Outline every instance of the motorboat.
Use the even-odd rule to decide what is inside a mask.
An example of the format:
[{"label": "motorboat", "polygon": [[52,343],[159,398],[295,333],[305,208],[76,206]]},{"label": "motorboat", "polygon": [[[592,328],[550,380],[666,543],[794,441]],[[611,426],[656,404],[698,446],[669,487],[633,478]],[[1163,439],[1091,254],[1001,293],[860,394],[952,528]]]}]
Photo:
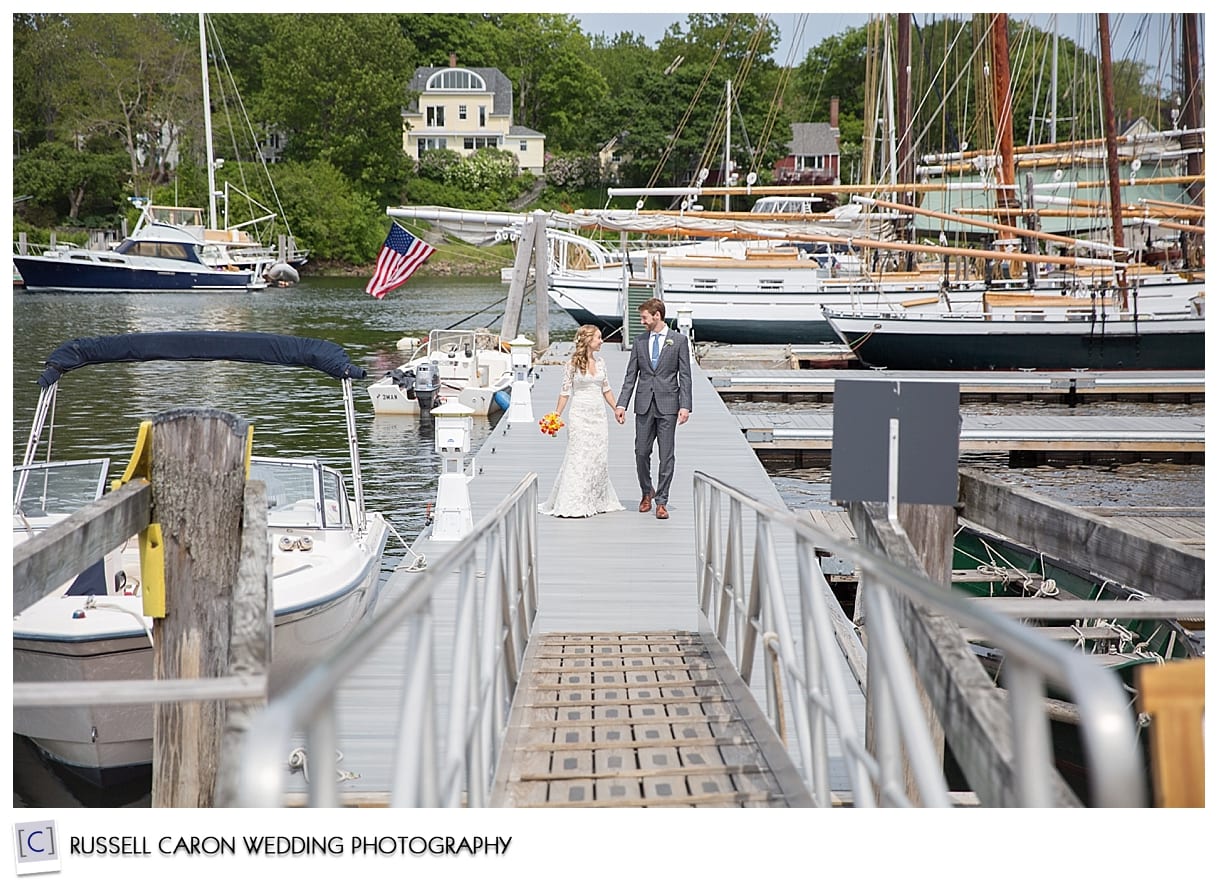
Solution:
[{"label": "motorboat", "polygon": [[40,254],[14,255],[13,260],[27,290],[187,291],[248,291],[266,288],[265,267],[261,263],[250,267],[209,264],[204,258],[205,243],[201,235],[183,226],[149,220],[111,250],[96,250],[74,246],[53,247]]},{"label": "motorboat", "polygon": [[495,334],[486,329],[463,330],[440,329],[431,331],[426,338],[405,337],[398,341],[398,347],[411,353],[405,362],[368,386],[374,412],[379,415],[421,416],[448,400],[455,400],[472,409],[475,415],[487,416],[510,406],[510,391],[513,378],[510,351]]},{"label": "motorboat", "polygon": [[[381,514],[365,510],[354,419],[352,380],[366,376],[336,343],[309,338],[245,332],[164,332],[79,339],[63,344],[48,358],[38,408],[22,466],[15,467],[14,542],[21,542],[102,496],[109,460],[35,462],[56,396],[60,375],[87,365],[126,361],[222,360],[311,367],[340,381],[349,447],[350,476],[314,458],[251,457],[249,478],[265,482],[272,563],[273,649],[269,675],[269,694],[281,692],[364,619],[376,604],[382,558],[390,526]],[[152,621],[143,615],[137,541],[133,538],[93,567],[16,613],[13,623],[14,682],[49,682],[152,679]],[[14,707],[14,732],[30,739],[46,756],[94,784],[108,785],[143,771],[152,760],[152,708],[146,704],[102,707]]]}]

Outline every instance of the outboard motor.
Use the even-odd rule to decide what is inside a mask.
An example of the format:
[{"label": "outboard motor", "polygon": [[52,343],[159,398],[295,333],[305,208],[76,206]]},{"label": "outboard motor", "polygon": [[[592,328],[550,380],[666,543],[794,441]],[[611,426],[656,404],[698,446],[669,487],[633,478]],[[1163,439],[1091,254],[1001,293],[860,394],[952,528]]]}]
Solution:
[{"label": "outboard motor", "polygon": [[393,381],[406,395],[409,400],[413,400],[416,398],[415,389],[416,378],[413,370],[409,369],[403,370],[399,368],[391,371],[388,375]]},{"label": "outboard motor", "polygon": [[421,362],[415,369],[414,391],[419,404],[421,413],[429,413],[433,405],[440,385],[440,371],[437,361]]}]

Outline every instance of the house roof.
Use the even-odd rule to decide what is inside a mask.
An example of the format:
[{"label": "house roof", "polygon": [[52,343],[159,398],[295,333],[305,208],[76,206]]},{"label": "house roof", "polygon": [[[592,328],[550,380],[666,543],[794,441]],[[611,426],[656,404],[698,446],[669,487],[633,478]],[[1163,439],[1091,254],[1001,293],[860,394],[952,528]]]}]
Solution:
[{"label": "house roof", "polygon": [[542,133],[525,126],[513,124],[509,127],[508,136],[521,136],[544,137]]},{"label": "house roof", "polygon": [[791,127],[792,131],[792,139],[788,144],[788,154],[809,156],[826,155],[838,155],[840,151],[838,146],[837,131],[827,123],[793,123]]},{"label": "house roof", "polygon": [[[513,103],[513,93],[511,81],[497,68],[461,67],[480,76],[486,84],[488,91],[493,92],[492,115],[511,116]],[[415,71],[408,88],[414,93],[422,93],[428,80],[434,73],[448,68],[442,67],[418,67]],[[407,105],[407,110],[411,112],[419,112],[418,94],[414,94]]]}]

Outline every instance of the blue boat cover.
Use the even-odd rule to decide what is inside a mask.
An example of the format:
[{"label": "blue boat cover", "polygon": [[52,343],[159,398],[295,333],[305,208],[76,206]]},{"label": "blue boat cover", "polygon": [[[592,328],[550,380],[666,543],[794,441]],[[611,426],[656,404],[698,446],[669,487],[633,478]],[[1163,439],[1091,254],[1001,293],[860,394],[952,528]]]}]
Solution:
[{"label": "blue boat cover", "polygon": [[39,378],[40,387],[48,387],[69,371],[92,364],[158,360],[233,361],[279,365],[311,367],[337,379],[366,377],[365,369],[351,363],[344,349],[334,342],[313,338],[253,332],[205,331],[175,331],[128,334],[74,339],[59,346],[46,360],[46,368]]}]

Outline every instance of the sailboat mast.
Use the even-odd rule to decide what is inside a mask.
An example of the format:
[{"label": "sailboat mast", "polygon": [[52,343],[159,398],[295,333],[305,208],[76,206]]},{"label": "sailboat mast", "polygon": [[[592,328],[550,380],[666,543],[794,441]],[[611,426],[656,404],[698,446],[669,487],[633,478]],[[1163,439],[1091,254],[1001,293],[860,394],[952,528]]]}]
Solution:
[{"label": "sailboat mast", "polygon": [[1124,246],[1122,201],[1117,141],[1114,86],[1108,14],[1097,12],[1101,59],[1101,85],[1103,105],[1108,176],[1112,218],[1112,240],[1114,248],[1120,251]]},{"label": "sailboat mast", "polygon": [[204,13],[200,12],[199,19],[201,64],[205,129],[205,139],[207,151],[208,197],[208,225],[210,229],[217,229],[216,217],[217,213],[216,202],[215,164],[213,150],[209,81],[209,69],[207,55]]},{"label": "sailboat mast", "polygon": [[[899,184],[912,184],[914,179],[911,78],[911,13],[898,13],[897,46],[897,119],[898,147],[897,162]],[[903,228],[903,238],[913,242],[914,228],[911,217],[905,216],[899,226]],[[913,193],[906,191],[898,195],[898,202],[913,206],[916,200]],[[905,270],[913,270],[914,254],[907,252],[905,260]]]},{"label": "sailboat mast", "polygon": [[1008,18],[1006,13],[991,14],[991,64],[993,87],[993,108],[999,157],[1000,187],[997,192],[998,217],[1005,223],[1013,225],[1016,218],[1013,210],[1017,208],[1013,135],[1013,98],[1011,86],[1008,39]]},{"label": "sailboat mast", "polygon": [[1052,18],[1054,28],[1052,45],[1051,74],[1050,108],[1049,112],[1050,128],[1050,135],[1049,140],[1051,144],[1057,144],[1057,106],[1059,43],[1057,17],[1055,13]]},{"label": "sailboat mast", "polygon": [[[1187,153],[1187,174],[1201,177],[1204,173],[1204,139],[1201,129],[1203,122],[1198,14],[1182,14],[1181,43],[1181,82],[1182,100],[1180,125],[1186,132],[1181,138],[1181,146]],[[1203,240],[1202,234],[1191,233],[1183,237],[1189,265],[1195,266],[1200,263],[1198,252]],[[1191,205],[1204,206],[1204,185],[1198,181],[1189,185],[1187,191]]]},{"label": "sailboat mast", "polygon": [[[726,102],[725,135],[723,171],[723,181],[725,185],[730,185],[731,167],[730,151],[731,147],[731,130],[732,98],[731,80],[729,78],[726,82]],[[724,211],[730,211],[730,194],[724,194]]]}]

